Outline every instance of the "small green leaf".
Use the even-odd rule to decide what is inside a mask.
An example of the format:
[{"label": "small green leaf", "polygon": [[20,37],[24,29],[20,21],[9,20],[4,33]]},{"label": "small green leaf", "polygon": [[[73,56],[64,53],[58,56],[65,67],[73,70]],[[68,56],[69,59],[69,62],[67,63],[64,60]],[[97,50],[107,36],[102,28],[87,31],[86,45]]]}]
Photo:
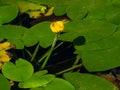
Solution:
[{"label": "small green leaf", "polygon": [[55,77],[54,75],[50,74],[44,75],[39,77],[33,74],[33,76],[32,76],[26,80],[22,82],[19,83],[19,87],[22,88],[35,88],[41,86],[43,86],[51,82]]},{"label": "small green leaf", "polygon": [[18,13],[18,7],[15,5],[10,5],[6,4],[8,5],[2,4],[0,4],[0,24],[8,23],[9,22],[16,18],[16,17]]},{"label": "small green leaf", "polygon": [[24,44],[22,38],[23,35],[28,29],[21,26],[11,25],[4,25],[0,27],[0,40],[5,39],[6,39],[10,42],[14,44],[15,44],[16,48],[19,49],[23,49],[24,48]]},{"label": "small green leaf", "polygon": [[55,78],[52,82],[49,83],[45,86],[38,88],[34,88],[29,90],[75,90],[75,88],[67,81],[59,78]]},{"label": "small green leaf", "polygon": [[70,82],[75,86],[76,90],[119,90],[117,87],[110,82],[106,80],[105,79],[95,75],[87,74],[82,74],[75,72],[74,73],[70,72],[69,73],[65,73],[64,75],[65,79],[69,81]]},{"label": "small green leaf", "polygon": [[23,81],[27,79],[32,76],[34,70],[32,64],[25,60],[20,58],[21,59],[16,60],[15,64],[11,63],[13,62],[8,62],[4,63],[3,67],[2,68],[2,72],[5,77],[12,80],[16,81],[20,82],[18,81]]},{"label": "small green leaf", "polygon": [[1,74],[0,75],[0,90],[10,90],[10,85],[8,80]]}]

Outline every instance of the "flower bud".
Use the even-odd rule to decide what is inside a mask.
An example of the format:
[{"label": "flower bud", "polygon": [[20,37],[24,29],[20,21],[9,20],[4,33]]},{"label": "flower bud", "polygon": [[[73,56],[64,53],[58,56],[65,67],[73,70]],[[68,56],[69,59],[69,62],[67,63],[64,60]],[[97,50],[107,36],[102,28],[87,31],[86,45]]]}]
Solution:
[{"label": "flower bud", "polygon": [[64,22],[62,21],[55,21],[51,23],[50,27],[52,31],[52,32],[56,33],[60,33],[64,31]]}]

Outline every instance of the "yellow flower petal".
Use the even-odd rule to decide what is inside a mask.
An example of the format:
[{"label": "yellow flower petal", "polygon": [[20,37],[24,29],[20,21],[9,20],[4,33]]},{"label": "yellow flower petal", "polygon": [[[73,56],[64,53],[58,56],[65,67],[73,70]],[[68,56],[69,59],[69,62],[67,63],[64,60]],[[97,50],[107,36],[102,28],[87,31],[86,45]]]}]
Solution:
[{"label": "yellow flower petal", "polygon": [[29,14],[30,18],[36,18],[40,17],[40,12],[30,12]]},{"label": "yellow flower petal", "polygon": [[10,80],[10,82],[9,80],[10,86],[14,86],[14,84],[15,84],[13,80]]},{"label": "yellow flower petal", "polygon": [[14,45],[9,42],[2,42],[4,43],[0,43],[0,51],[2,50],[6,50],[16,47]]},{"label": "yellow flower petal", "polygon": [[3,63],[0,63],[0,69],[2,69]]},{"label": "yellow flower petal", "polygon": [[2,50],[6,50],[10,49],[10,43],[8,42],[3,42],[5,43],[0,43],[0,52]]},{"label": "yellow flower petal", "polygon": [[43,15],[45,16],[49,16],[53,14],[54,7],[49,8],[48,11]]},{"label": "yellow flower petal", "polygon": [[51,23],[50,27],[52,31],[52,32],[56,33],[60,33],[64,31],[64,22],[62,21],[55,21]]},{"label": "yellow flower petal", "polygon": [[4,51],[0,51],[0,62],[6,62],[10,61],[11,58],[10,57],[8,54],[8,52],[3,50]]}]

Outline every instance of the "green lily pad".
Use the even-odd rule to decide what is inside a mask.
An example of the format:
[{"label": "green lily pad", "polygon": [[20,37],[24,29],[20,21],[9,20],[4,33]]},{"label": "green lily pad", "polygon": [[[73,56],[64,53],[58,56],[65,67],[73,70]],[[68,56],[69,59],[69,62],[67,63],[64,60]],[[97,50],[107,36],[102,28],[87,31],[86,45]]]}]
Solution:
[{"label": "green lily pad", "polygon": [[107,6],[102,8],[96,9],[90,12],[87,18],[88,19],[95,19],[107,22],[112,23],[118,25],[120,24],[120,11],[119,13],[120,7],[115,6],[111,5]]},{"label": "green lily pad", "polygon": [[96,20],[92,20],[90,19],[91,20],[86,20],[79,22],[69,22],[65,24],[65,28],[64,32],[66,32],[59,36],[60,41],[61,40],[68,41],[72,41],[80,36],[84,36],[86,40],[86,42],[92,42],[98,40],[99,40],[106,37],[110,35],[116,30],[117,26],[118,25],[116,25],[109,23],[101,21]]},{"label": "green lily pad", "polygon": [[1,74],[0,75],[0,90],[10,90],[10,85],[8,80]]},{"label": "green lily pad", "polygon": [[51,82],[49,83],[45,86],[38,88],[34,88],[29,90],[75,90],[75,88],[67,81],[63,79],[57,78],[56,78]]},{"label": "green lily pad", "polygon": [[28,29],[21,26],[11,25],[4,25],[0,27],[0,40],[7,39],[7,41],[11,42],[11,43],[15,44],[16,48],[19,49],[23,49],[24,48],[24,44],[22,38],[23,35]]},{"label": "green lily pad", "polygon": [[15,64],[11,63],[13,62],[8,62],[4,63],[3,67],[2,68],[2,72],[5,77],[11,80],[17,81],[20,82],[18,81],[23,81],[31,77],[33,73],[34,70],[32,64],[25,60],[20,58],[21,59],[16,60]]},{"label": "green lily pad", "polygon": [[9,22],[16,18],[17,14],[18,16],[18,11],[19,11],[17,6],[16,5],[12,5],[6,4],[7,5],[3,4],[0,4],[0,24],[8,23]]},{"label": "green lily pad", "polygon": [[84,19],[90,14],[88,13],[92,11],[92,10],[104,7],[112,3],[110,0],[71,0],[67,2],[69,3],[69,4],[67,8],[67,15],[74,21],[79,21]]},{"label": "green lily pad", "polygon": [[69,73],[65,73],[64,76],[66,80],[67,80],[75,86],[76,90],[119,90],[117,87],[110,82],[106,80],[105,79],[95,75],[87,74],[83,74],[75,72],[74,73],[70,72]]},{"label": "green lily pad", "polygon": [[30,30],[25,33],[23,37],[23,39],[26,47],[27,45],[28,47],[34,45],[38,42],[40,42],[40,45],[45,48],[51,45],[54,38],[54,34],[55,35],[50,29],[50,22],[44,22],[40,23],[30,28]]},{"label": "green lily pad", "polygon": [[75,45],[77,55],[78,53],[82,59],[83,63],[87,70],[88,69],[90,71],[102,71],[107,70],[120,66],[120,59],[119,61],[120,57],[119,55],[120,51],[120,41],[119,43],[120,37],[120,30],[116,29],[116,32],[115,32],[109,36],[105,38],[95,41],[90,43],[89,41],[87,44],[87,42],[83,45]]},{"label": "green lily pad", "polygon": [[43,86],[51,82],[55,77],[54,75],[50,74],[44,75],[39,77],[33,74],[33,76],[32,76],[26,80],[22,82],[19,83],[19,87],[22,88],[35,88],[41,86]]}]

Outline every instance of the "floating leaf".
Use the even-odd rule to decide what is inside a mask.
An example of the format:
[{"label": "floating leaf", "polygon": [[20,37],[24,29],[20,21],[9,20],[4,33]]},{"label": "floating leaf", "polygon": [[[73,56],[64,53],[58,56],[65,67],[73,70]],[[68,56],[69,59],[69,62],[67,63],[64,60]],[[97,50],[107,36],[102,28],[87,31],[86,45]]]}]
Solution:
[{"label": "floating leaf", "polygon": [[75,72],[73,73],[71,72],[67,73],[64,74],[65,79],[69,81],[70,82],[75,86],[76,90],[119,90],[117,87],[110,82],[106,80],[103,78],[99,77],[95,75],[87,74],[82,74]]},{"label": "floating leaf", "polygon": [[25,45],[27,46],[31,46],[35,44],[39,41],[41,46],[45,48],[51,45],[54,37],[54,33],[50,30],[50,22],[43,22],[41,23],[36,25],[31,28],[30,29],[30,30],[26,32],[23,38],[24,40]]},{"label": "floating leaf", "polygon": [[59,78],[55,78],[52,82],[49,83],[45,86],[38,88],[34,88],[29,90],[75,90],[75,89],[69,82]]},{"label": "floating leaf", "polygon": [[120,7],[115,6],[111,5],[107,6],[102,8],[96,9],[90,12],[87,18],[88,19],[95,19],[103,21],[108,22],[119,25],[120,23],[120,11],[119,13]]},{"label": "floating leaf", "polygon": [[41,86],[43,86],[51,82],[55,77],[54,75],[50,74],[44,75],[39,77],[33,74],[33,76],[32,76],[26,80],[22,82],[19,83],[19,87],[22,88],[35,88]]},{"label": "floating leaf", "polygon": [[[77,45],[75,46],[76,50],[76,54],[77,52],[80,56],[81,55],[82,60],[85,67],[90,71],[102,71],[114,68],[119,66],[120,64],[120,60],[119,62],[120,56],[119,57],[120,46],[119,48],[120,44],[119,42],[120,36],[120,30],[116,29],[116,32],[115,32],[109,36],[105,38],[89,43],[89,41],[87,44],[87,42],[83,45],[81,46]],[[108,30],[107,28],[106,30]]]},{"label": "floating leaf", "polygon": [[88,15],[90,14],[88,13],[95,9],[104,7],[112,3],[111,0],[72,0],[67,2],[69,3],[69,4],[67,8],[67,15],[74,21],[79,21],[85,19],[87,16]]},{"label": "floating leaf", "polygon": [[0,90],[10,90],[10,85],[8,80],[1,74],[0,75]]},{"label": "floating leaf", "polygon": [[9,22],[16,18],[16,17],[18,14],[18,9],[16,5],[10,5],[0,4],[0,24],[8,23]]},{"label": "floating leaf", "polygon": [[72,41],[80,36],[84,36],[86,40],[86,42],[92,42],[98,40],[99,40],[106,37],[110,35],[116,30],[117,27],[118,26],[110,23],[102,22],[104,21],[93,20],[89,19],[91,20],[85,20],[80,22],[74,23],[76,22],[69,22],[65,24],[65,28],[64,32],[66,32],[60,36],[59,37],[60,40],[68,41]]},{"label": "floating leaf", "polygon": [[13,62],[8,62],[4,63],[3,67],[2,68],[2,72],[5,77],[11,80],[18,81],[22,81],[27,79],[32,76],[34,68],[33,70],[33,68],[32,64],[27,61],[23,59],[20,59],[16,60],[15,64],[11,63]]},{"label": "floating leaf", "polygon": [[46,6],[38,4],[39,3],[35,3],[31,1],[23,0],[16,0],[18,1],[14,0],[2,0],[2,3],[15,5],[18,6],[19,9],[21,13],[25,13],[29,15],[31,19],[32,18],[37,18],[41,16],[41,14],[44,14],[46,12],[47,8]]},{"label": "floating leaf", "polygon": [[28,29],[21,26],[11,25],[4,25],[0,27],[0,40],[7,39],[7,41],[8,41],[15,45],[17,49],[23,49],[24,48],[24,44],[22,38],[23,35]]}]

